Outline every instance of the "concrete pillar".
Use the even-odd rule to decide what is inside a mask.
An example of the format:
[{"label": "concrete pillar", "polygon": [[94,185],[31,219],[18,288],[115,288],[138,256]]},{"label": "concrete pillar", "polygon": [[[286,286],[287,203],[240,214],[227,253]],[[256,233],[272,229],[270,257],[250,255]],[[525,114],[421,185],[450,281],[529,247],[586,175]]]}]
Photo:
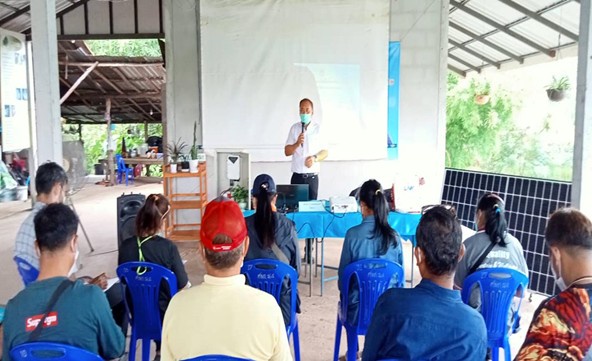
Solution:
[{"label": "concrete pillar", "polygon": [[169,143],[180,138],[191,147],[193,139],[193,122],[198,121],[197,134],[197,142],[202,144],[201,97],[200,26],[199,0],[187,0],[183,1],[165,0],[164,18],[166,45],[166,67],[167,71],[166,88],[166,102],[167,138]]},{"label": "concrete pillar", "polygon": [[581,209],[587,216],[592,217],[592,101],[592,40],[590,24],[592,20],[592,11],[591,0],[581,0],[581,5],[578,58],[578,69],[576,103],[576,111],[573,167],[572,206]]},{"label": "concrete pillar", "polygon": [[32,46],[33,56],[33,71],[35,102],[35,124],[37,143],[35,151],[39,164],[49,160],[62,164],[63,159],[62,150],[61,114],[59,100],[60,100],[58,70],[55,0],[46,0],[44,1],[31,1]]}]

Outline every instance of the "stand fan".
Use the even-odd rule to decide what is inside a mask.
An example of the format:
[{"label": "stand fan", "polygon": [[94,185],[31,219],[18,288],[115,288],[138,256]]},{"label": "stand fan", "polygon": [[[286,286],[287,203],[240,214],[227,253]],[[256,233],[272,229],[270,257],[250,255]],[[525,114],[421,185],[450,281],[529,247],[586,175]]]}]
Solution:
[{"label": "stand fan", "polygon": [[[66,195],[65,204],[71,207],[74,212],[78,215],[73,202],[72,196],[80,191],[86,184],[88,175],[85,166],[85,155],[83,145],[81,141],[65,141],[63,144],[63,166],[68,177],[69,189]],[[79,223],[91,252],[94,252],[94,248],[83,224],[81,219],[79,217]]]}]

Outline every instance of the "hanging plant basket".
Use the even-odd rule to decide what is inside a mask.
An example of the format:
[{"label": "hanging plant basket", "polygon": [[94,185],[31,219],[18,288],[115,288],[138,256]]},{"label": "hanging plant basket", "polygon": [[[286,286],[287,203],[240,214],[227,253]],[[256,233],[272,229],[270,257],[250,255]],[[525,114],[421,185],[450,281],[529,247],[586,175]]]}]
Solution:
[{"label": "hanging plant basket", "polygon": [[546,91],[549,99],[550,100],[554,102],[558,102],[564,99],[565,97],[566,92],[565,90],[551,89],[547,89]]},{"label": "hanging plant basket", "polygon": [[570,89],[570,84],[569,80],[566,76],[559,78],[553,76],[551,84],[546,88],[547,95],[549,99],[554,102],[560,101],[564,99],[566,94],[566,91]]},{"label": "hanging plant basket", "polygon": [[475,104],[479,105],[483,105],[487,104],[490,100],[490,95],[486,94],[479,94],[481,95],[476,95],[474,99]]}]

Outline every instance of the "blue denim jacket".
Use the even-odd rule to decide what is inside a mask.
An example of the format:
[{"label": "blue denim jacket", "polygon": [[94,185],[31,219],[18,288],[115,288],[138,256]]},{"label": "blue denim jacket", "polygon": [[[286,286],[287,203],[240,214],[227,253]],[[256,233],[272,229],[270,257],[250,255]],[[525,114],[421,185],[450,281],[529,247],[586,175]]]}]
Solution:
[{"label": "blue denim jacket", "polygon": [[[399,264],[403,267],[403,259],[401,241],[397,236],[397,243],[396,247],[389,247],[385,254],[379,254],[382,240],[382,236],[375,235],[375,220],[374,216],[368,216],[363,219],[361,224],[353,227],[348,230],[344,240],[338,272],[339,277],[338,286],[342,291],[343,274],[346,267],[350,264],[363,259],[376,258],[385,259]],[[349,299],[348,322],[355,325],[357,321],[357,313],[359,301],[359,294],[356,282],[350,283]]]}]

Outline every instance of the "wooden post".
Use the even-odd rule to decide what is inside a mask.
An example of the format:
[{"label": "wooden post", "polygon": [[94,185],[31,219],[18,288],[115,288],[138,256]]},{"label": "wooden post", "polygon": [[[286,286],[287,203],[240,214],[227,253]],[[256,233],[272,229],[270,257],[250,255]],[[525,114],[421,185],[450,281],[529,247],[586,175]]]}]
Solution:
[{"label": "wooden post", "polygon": [[144,140],[146,143],[149,135],[148,134],[148,123],[146,120],[144,123]]},{"label": "wooden post", "polygon": [[79,140],[82,141],[82,126],[80,122],[78,124],[78,130]]},{"label": "wooden post", "polygon": [[111,121],[111,98],[107,98],[106,103],[105,119],[107,122],[107,154],[109,181],[109,186],[115,186],[115,173],[113,161],[114,159],[114,150],[110,147],[112,142]]}]

